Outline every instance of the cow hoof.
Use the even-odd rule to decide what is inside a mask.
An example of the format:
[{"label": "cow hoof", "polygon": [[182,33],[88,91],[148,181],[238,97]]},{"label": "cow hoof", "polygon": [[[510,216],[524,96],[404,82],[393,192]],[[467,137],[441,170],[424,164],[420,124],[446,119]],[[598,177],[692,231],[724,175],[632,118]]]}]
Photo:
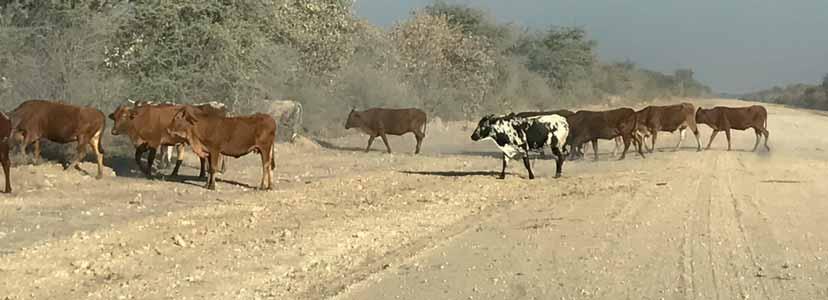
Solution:
[{"label": "cow hoof", "polygon": [[100,174],[96,176],[95,179],[98,180],[102,179],[104,177]]},{"label": "cow hoof", "polygon": [[497,179],[501,180],[505,179],[505,176],[498,176]]},{"label": "cow hoof", "polygon": [[563,175],[561,173],[556,173],[555,178],[559,178]]}]

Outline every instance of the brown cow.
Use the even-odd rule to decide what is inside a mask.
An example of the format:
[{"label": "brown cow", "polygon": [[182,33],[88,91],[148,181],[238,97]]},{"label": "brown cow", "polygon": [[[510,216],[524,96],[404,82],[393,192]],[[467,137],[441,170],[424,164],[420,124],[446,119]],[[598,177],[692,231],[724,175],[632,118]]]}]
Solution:
[{"label": "brown cow", "polygon": [[[167,129],[172,123],[173,118],[180,108],[185,106],[168,103],[154,104],[150,102],[138,102],[135,107],[121,105],[108,117],[115,122],[111,133],[115,135],[126,134],[136,147],[135,159],[138,166],[148,178],[152,178],[152,167],[159,147],[172,146],[187,143],[186,139],[173,136],[168,133]],[[171,175],[176,177],[183,159],[183,148],[179,148],[179,156]],[[199,177],[205,177],[205,162],[202,157],[200,167]],[[148,151],[147,168],[143,167],[140,160],[144,153]],[[223,116],[223,111],[210,111],[210,113]]]},{"label": "brown cow", "polygon": [[200,157],[210,159],[209,177],[206,188],[215,190],[215,173],[219,158],[224,155],[238,158],[251,152],[257,152],[261,154],[263,172],[260,189],[272,189],[272,175],[275,164],[273,156],[273,145],[275,141],[276,123],[272,116],[265,114],[256,114],[248,116],[232,117],[225,117],[213,116],[188,105],[178,110],[168,131],[172,135],[187,140],[196,154]]},{"label": "brown cow", "polygon": [[756,141],[752,151],[756,151],[762,135],[765,137],[765,148],[769,151],[770,149],[768,145],[769,132],[767,129],[767,110],[762,106],[756,104],[751,106],[734,108],[717,106],[711,109],[698,108],[695,115],[696,123],[705,124],[713,129],[712,135],[706,148],[709,149],[714,139],[719,131],[725,131],[728,143],[728,151],[731,151],[731,129],[742,130],[753,128],[756,135]]},{"label": "brown cow", "polygon": [[426,134],[427,120],[426,114],[421,110],[415,108],[397,109],[372,108],[362,111],[357,111],[354,109],[350,112],[345,125],[345,129],[358,128],[369,136],[368,144],[366,148],[366,152],[370,151],[371,145],[376,137],[380,136],[386,146],[388,154],[392,152],[387,139],[386,134],[397,135],[402,135],[409,132],[414,134],[417,142],[415,150],[415,155],[420,152],[421,144]]},{"label": "brown cow", "polygon": [[26,156],[25,150],[28,145],[34,143],[34,160],[36,164],[40,157],[40,139],[45,138],[54,142],[63,144],[73,142],[78,142],[75,158],[65,167],[66,170],[77,167],[78,162],[86,156],[87,146],[91,146],[96,155],[98,168],[97,179],[102,178],[103,156],[104,152],[101,143],[101,135],[105,125],[105,115],[100,111],[93,108],[77,106],[61,102],[42,100],[28,100],[19,105],[11,114],[14,139],[20,142],[21,150],[24,157]]},{"label": "brown cow", "polygon": [[637,132],[648,133],[651,137],[652,148],[648,149],[651,154],[654,151],[659,131],[672,132],[680,130],[680,138],[675,148],[676,152],[685,138],[686,129],[690,129],[696,138],[698,151],[702,151],[695,115],[695,108],[693,104],[689,103],[678,104],[665,106],[649,106],[636,112],[637,124]]},{"label": "brown cow", "polygon": [[5,193],[11,193],[12,190],[10,182],[10,158],[9,153],[10,147],[9,142],[11,135],[12,124],[10,120],[4,113],[0,112],[0,162],[2,166],[5,178]]},{"label": "brown cow", "polygon": [[[635,111],[629,108],[620,108],[607,111],[579,111],[567,118],[570,128],[570,133],[567,140],[567,145],[577,147],[588,142],[592,143],[595,160],[598,160],[597,147],[597,139],[613,139],[620,136],[625,144],[620,159],[624,159],[627,151],[631,143],[635,143],[639,154],[644,157],[639,136],[633,133],[636,125]],[[571,151],[571,155],[577,155],[577,151]]]}]

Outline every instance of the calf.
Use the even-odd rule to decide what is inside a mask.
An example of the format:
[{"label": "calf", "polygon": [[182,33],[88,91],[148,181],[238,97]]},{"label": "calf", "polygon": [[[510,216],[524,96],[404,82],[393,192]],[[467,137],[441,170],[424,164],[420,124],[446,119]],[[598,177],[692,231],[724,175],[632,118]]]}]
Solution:
[{"label": "calf", "polygon": [[[597,139],[613,139],[620,136],[625,144],[620,159],[624,159],[630,144],[634,142],[640,155],[645,157],[641,148],[641,141],[638,135],[634,133],[636,126],[636,122],[635,111],[629,108],[621,108],[607,111],[580,111],[567,118],[571,131],[568,137],[566,144],[572,147],[577,147],[591,141],[595,160],[598,160]],[[571,151],[574,156],[579,151]]]},{"label": "calf", "polygon": [[22,155],[26,156],[25,151],[28,145],[34,143],[34,160],[36,164],[40,157],[40,139],[44,138],[53,142],[64,144],[72,142],[78,142],[75,158],[64,168],[67,170],[77,167],[78,162],[86,156],[87,146],[91,146],[96,155],[98,168],[97,179],[102,178],[103,156],[104,152],[101,144],[101,135],[105,125],[105,118],[102,112],[93,108],[76,106],[61,102],[42,100],[29,100],[20,104],[11,114],[13,138],[20,142]]},{"label": "calf", "polygon": [[637,124],[637,131],[647,133],[651,136],[652,147],[648,149],[651,154],[654,150],[659,131],[672,132],[680,130],[680,138],[676,145],[675,150],[679,149],[685,137],[686,129],[691,129],[697,141],[697,150],[702,151],[695,115],[695,108],[693,104],[689,103],[683,103],[679,104],[666,106],[649,106],[636,112]]},{"label": "calf", "polygon": [[718,106],[711,109],[698,108],[695,115],[695,122],[708,125],[713,131],[706,149],[710,149],[712,143],[719,131],[724,131],[726,135],[728,144],[728,151],[731,151],[731,129],[742,130],[753,128],[756,136],[756,141],[752,151],[756,151],[763,134],[765,139],[764,144],[766,149],[770,151],[768,144],[769,132],[767,129],[767,111],[763,106],[757,105],[735,108]]},{"label": "calf", "polygon": [[370,147],[377,136],[380,136],[386,146],[388,154],[392,152],[386,136],[387,134],[396,135],[402,135],[409,132],[413,133],[416,139],[415,155],[420,152],[421,144],[425,136],[427,124],[427,118],[425,112],[416,108],[397,109],[372,108],[364,111],[357,111],[354,109],[350,112],[345,125],[345,129],[358,128],[369,136],[368,144],[366,148],[366,152],[370,151]]},{"label": "calf", "polygon": [[560,177],[562,172],[562,166],[565,158],[562,152],[564,144],[569,133],[569,127],[565,118],[558,115],[547,115],[525,118],[512,114],[504,116],[489,115],[482,118],[471,136],[472,141],[478,141],[482,139],[492,139],[503,153],[500,179],[505,178],[505,170],[508,160],[522,158],[529,175],[529,179],[535,179],[529,161],[528,152],[538,150],[548,145],[556,156],[556,177]]},{"label": "calf", "polygon": [[11,136],[12,124],[10,120],[6,114],[0,112],[0,163],[2,166],[5,178],[5,193],[11,193],[12,190],[10,182],[10,156],[9,154],[10,146],[9,144]]},{"label": "calf", "polygon": [[193,107],[186,106],[178,110],[168,131],[171,135],[187,140],[196,154],[202,158],[208,158],[210,162],[209,175],[206,188],[215,190],[215,173],[219,158],[224,155],[238,158],[251,152],[257,152],[261,155],[262,163],[262,176],[260,189],[272,189],[272,171],[275,167],[275,162],[273,158],[273,145],[275,141],[276,127],[275,119],[266,114],[256,114],[248,116],[234,117],[225,117],[215,116],[201,111]]}]

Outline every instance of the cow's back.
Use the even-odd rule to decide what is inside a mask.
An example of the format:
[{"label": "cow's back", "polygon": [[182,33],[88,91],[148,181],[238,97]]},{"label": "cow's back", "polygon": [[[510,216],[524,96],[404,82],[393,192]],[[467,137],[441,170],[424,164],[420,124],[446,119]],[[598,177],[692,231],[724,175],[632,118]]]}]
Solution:
[{"label": "cow's back", "polygon": [[757,127],[764,129],[767,118],[767,111],[764,106],[756,105],[745,107],[716,107],[713,109],[719,109],[721,114],[726,117],[730,128],[740,130]]},{"label": "cow's back", "polygon": [[421,110],[415,108],[397,109],[371,108],[360,113],[366,124],[373,130],[384,129],[385,134],[399,135],[421,129],[427,120],[426,114]]},{"label": "cow's back", "polygon": [[652,129],[660,131],[674,131],[683,125],[695,125],[695,108],[693,104],[687,103],[664,106],[649,106],[637,112],[637,122],[641,123],[645,126]]},{"label": "cow's back", "polygon": [[56,142],[63,143],[74,141],[80,133],[91,130],[98,129],[102,129],[105,121],[103,113],[93,108],[82,107],[68,104],[61,102],[42,100],[30,100],[24,102],[16,109],[12,113],[14,117],[19,120],[17,128],[35,136],[43,137]]}]

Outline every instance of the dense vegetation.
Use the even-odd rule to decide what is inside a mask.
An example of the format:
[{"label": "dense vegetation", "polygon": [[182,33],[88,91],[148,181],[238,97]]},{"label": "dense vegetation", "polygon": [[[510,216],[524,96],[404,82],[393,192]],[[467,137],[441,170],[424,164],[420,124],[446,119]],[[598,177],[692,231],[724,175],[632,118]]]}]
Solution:
[{"label": "dense vegetation", "polygon": [[822,83],[818,85],[806,84],[794,84],[784,87],[774,87],[770,89],[747,94],[740,97],[741,99],[756,101],[781,104],[799,107],[824,110],[828,110],[828,73],[822,79]]},{"label": "dense vegetation", "polygon": [[336,133],[351,106],[421,107],[431,115],[447,119],[473,119],[483,113],[536,108],[554,108],[605,101],[611,97],[634,98],[705,95],[711,91],[694,79],[692,70],[678,70],[672,75],[641,69],[631,62],[604,63],[596,58],[595,44],[582,28],[559,27],[531,30],[497,22],[478,8],[436,2],[388,29],[379,28],[356,16],[349,0],[286,0],[252,1],[185,0],[175,1],[73,0],[2,0],[0,7],[0,103],[7,111],[26,98],[60,99],[109,109],[129,98],[191,102],[213,100],[224,102],[239,114],[259,109],[263,99],[295,99],[305,104],[307,128],[317,134]]}]

